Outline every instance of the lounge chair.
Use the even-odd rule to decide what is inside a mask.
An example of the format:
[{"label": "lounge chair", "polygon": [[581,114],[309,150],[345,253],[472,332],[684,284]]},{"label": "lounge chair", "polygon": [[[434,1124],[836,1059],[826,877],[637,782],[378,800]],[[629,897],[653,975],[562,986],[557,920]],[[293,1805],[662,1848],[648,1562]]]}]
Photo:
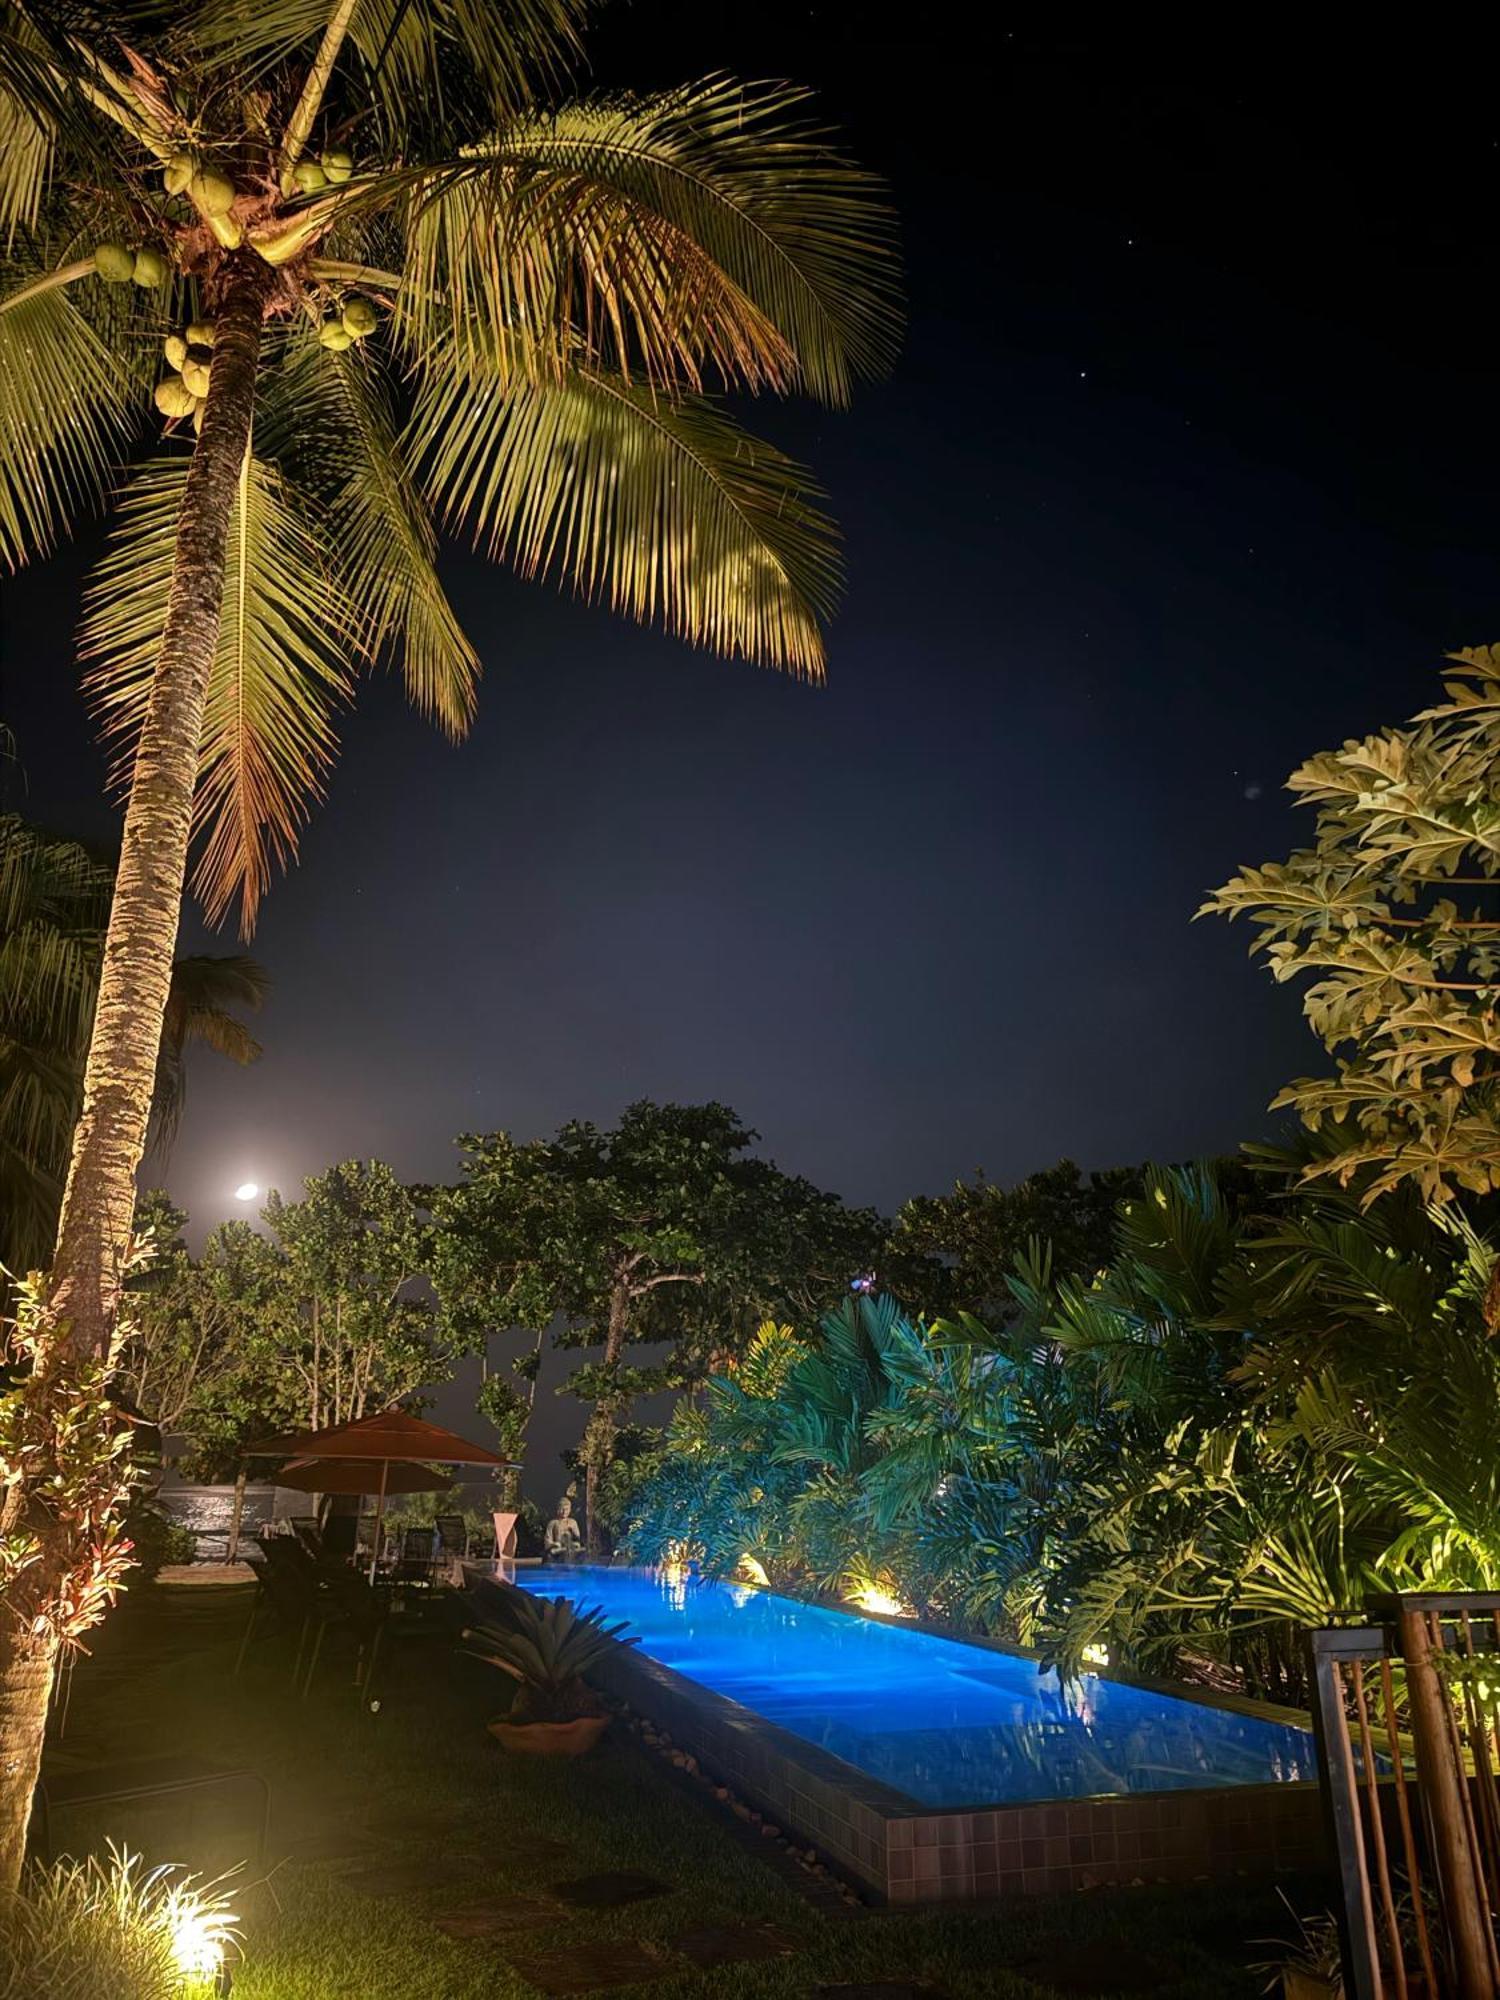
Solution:
[{"label": "lounge chair", "polygon": [[434,1583],[437,1564],[437,1531],[431,1528],[408,1528],[402,1537],[401,1550],[394,1567],[392,1580],[398,1590],[405,1592],[414,1589],[421,1591],[430,1590]]},{"label": "lounge chair", "polygon": [[436,1526],[444,1551],[454,1559],[461,1560],[467,1557],[469,1540],[468,1531],[462,1515],[436,1516]]}]

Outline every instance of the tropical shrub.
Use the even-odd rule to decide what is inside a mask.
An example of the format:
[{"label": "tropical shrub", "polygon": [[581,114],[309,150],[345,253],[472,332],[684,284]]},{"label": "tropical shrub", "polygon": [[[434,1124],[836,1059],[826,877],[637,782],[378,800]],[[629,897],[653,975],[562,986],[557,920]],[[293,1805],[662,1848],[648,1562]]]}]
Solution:
[{"label": "tropical shrub", "polygon": [[670,1544],[698,1545],[707,1571],[728,1575],[748,1556],[774,1584],[866,1596],[881,1576],[880,1595],[1028,1644],[1072,1672],[1100,1657],[1294,1700],[1305,1694],[1302,1629],[1360,1610],[1372,1592],[1402,1588],[1495,1588],[1500,1582],[1500,1359],[1483,1317],[1494,1251],[1454,1210],[1428,1211],[1409,1189],[1367,1209],[1333,1189],[1286,1199],[1287,1165],[1256,1202],[1206,1168],[1148,1173],[1142,1198],[1121,1204],[1114,1261],[1094,1278],[1054,1277],[1045,1248],[1035,1245],[1010,1274],[1011,1314],[992,1327],[971,1316],[912,1321],[887,1298],[851,1299],[810,1338],[767,1327],[743,1362],[679,1409],[631,1497],[630,1548],[650,1560]]},{"label": "tropical shrub", "polygon": [[159,1507],[139,1497],[128,1510],[124,1524],[124,1534],[130,1543],[132,1556],[142,1578],[149,1581],[163,1566],[191,1563],[196,1555],[196,1536],[192,1530],[173,1520]]}]

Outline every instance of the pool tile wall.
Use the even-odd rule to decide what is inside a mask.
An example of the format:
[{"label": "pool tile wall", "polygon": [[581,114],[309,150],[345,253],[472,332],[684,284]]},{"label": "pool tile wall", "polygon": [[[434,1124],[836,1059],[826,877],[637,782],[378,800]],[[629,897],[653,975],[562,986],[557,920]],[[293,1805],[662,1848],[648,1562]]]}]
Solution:
[{"label": "pool tile wall", "polygon": [[1326,1855],[1319,1787],[1305,1783],[1241,1786],[957,1810],[926,1808],[770,1721],[636,1652],[621,1650],[604,1671],[609,1689],[665,1729],[712,1774],[788,1831],[795,1831],[880,1901],[903,1904],[1079,1890],[1109,1885],[1296,1872],[1321,1865]]}]

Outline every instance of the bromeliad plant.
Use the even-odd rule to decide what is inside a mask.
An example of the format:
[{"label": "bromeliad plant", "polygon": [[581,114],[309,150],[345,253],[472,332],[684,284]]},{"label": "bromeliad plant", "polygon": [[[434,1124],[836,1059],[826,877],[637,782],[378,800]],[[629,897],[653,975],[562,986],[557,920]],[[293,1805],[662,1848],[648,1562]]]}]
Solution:
[{"label": "bromeliad plant", "polygon": [[606,1624],[602,1608],[577,1606],[567,1599],[540,1599],[524,1593],[510,1593],[503,1607],[504,1624],[492,1620],[465,1631],[464,1639],[476,1642],[474,1653],[520,1684],[506,1721],[514,1723],[560,1723],[605,1713],[604,1706],[584,1677],[619,1644],[636,1645],[625,1623]]},{"label": "bromeliad plant", "polygon": [[[387,660],[401,671],[415,705],[455,737],[470,724],[479,665],[436,576],[438,526],[464,532],[490,554],[714,650],[817,679],[837,576],[833,531],[804,470],[741,432],[711,397],[717,389],[807,393],[836,405],[893,354],[891,223],[876,187],[810,123],[800,90],[715,79],[653,96],[563,101],[555,93],[577,52],[582,0],[151,0],[128,10],[84,0],[16,0],[0,18],[0,561],[13,568],[42,552],[135,461],[85,607],[91,685],[129,797],[84,1089],[40,1340],[49,1370],[83,1366],[109,1352],[189,858],[210,917],[238,904],[247,929],[276,866],[287,863],[334,754],[333,716],[362,668]],[[33,1564],[0,1618],[0,1885],[15,1878],[54,1655],[45,1636],[70,1553]],[[27,1480],[5,1492],[6,1533],[35,1514],[39,1491]]]}]

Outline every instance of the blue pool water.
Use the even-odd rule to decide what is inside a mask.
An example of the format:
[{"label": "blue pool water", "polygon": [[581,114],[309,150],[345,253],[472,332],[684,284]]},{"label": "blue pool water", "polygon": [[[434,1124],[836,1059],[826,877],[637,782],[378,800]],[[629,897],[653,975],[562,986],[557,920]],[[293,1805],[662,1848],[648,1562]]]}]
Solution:
[{"label": "blue pool water", "polygon": [[676,1583],[650,1570],[552,1567],[518,1572],[517,1584],[545,1596],[565,1596],[626,1621],[649,1657],[786,1728],[922,1804],[960,1806],[1316,1778],[1313,1738],[1306,1730],[1146,1691],[1090,1674],[1068,1688],[1029,1660],[729,1584],[696,1579]]}]

